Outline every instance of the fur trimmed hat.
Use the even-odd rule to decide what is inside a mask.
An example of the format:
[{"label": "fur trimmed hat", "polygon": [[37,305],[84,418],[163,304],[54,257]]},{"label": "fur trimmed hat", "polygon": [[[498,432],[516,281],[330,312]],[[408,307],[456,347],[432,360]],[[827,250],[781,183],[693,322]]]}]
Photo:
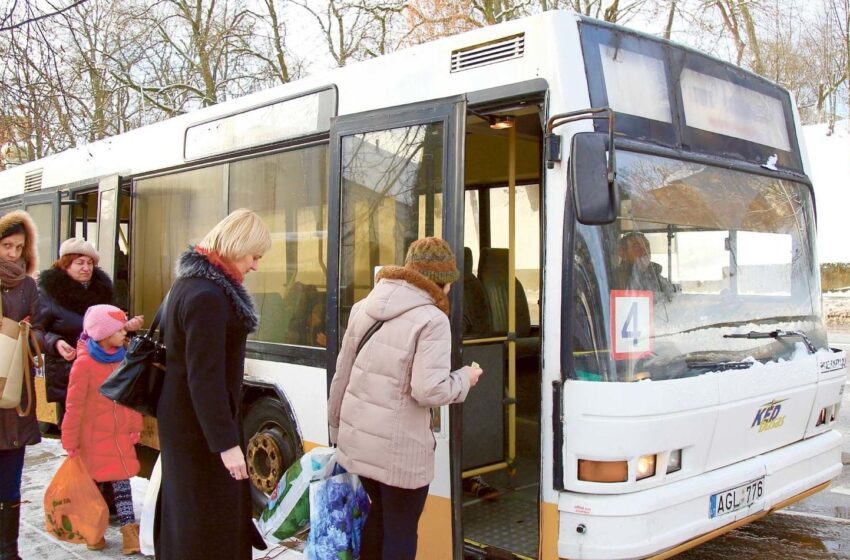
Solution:
[{"label": "fur trimmed hat", "polygon": [[123,311],[113,305],[100,304],[92,306],[86,311],[83,322],[83,330],[88,336],[96,341],[101,341],[111,336],[123,328],[127,322],[127,318]]},{"label": "fur trimmed hat", "polygon": [[37,244],[38,240],[37,229],[30,215],[26,212],[22,210],[15,210],[0,217],[0,239],[12,234],[15,229],[21,229],[25,235],[26,239],[21,259],[25,262],[25,271],[27,275],[34,275],[38,270],[38,263]]},{"label": "fur trimmed hat", "polygon": [[409,247],[405,261],[405,267],[416,271],[440,286],[456,281],[460,276],[457,268],[455,256],[447,243],[442,239],[434,237],[426,237],[415,241]]},{"label": "fur trimmed hat", "polygon": [[88,241],[82,238],[73,237],[64,241],[61,245],[59,251],[59,258],[71,254],[77,254],[87,256],[93,259],[95,267],[98,265],[100,256],[94,246]]}]

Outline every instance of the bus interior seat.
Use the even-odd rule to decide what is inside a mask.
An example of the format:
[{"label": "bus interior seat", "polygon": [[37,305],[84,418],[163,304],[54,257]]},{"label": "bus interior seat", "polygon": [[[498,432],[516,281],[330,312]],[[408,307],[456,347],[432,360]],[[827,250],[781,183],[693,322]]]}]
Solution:
[{"label": "bus interior seat", "polygon": [[470,248],[464,246],[463,303],[463,337],[468,338],[478,338],[492,333],[491,314],[486,292],[480,279],[472,272],[472,253]]},{"label": "bus interior seat", "polygon": [[311,324],[311,317],[314,306],[322,302],[323,298],[315,285],[295,281],[286,289],[284,299],[285,306],[282,342],[289,344],[312,346],[316,343],[310,339],[312,331]]},{"label": "bus interior seat", "polygon": [[[481,247],[478,276],[485,290],[491,314],[492,330],[496,333],[502,334],[508,331],[508,249],[502,248],[489,248]],[[533,336],[531,330],[529,308],[525,292],[519,280],[515,278],[516,286],[516,319],[517,357],[524,357],[538,354],[540,349],[540,340],[538,336]]]},{"label": "bus interior seat", "polygon": [[251,294],[254,300],[256,309],[260,317],[260,323],[258,328],[252,338],[256,340],[271,342],[283,342],[284,324],[284,300],[279,292],[256,292]]}]

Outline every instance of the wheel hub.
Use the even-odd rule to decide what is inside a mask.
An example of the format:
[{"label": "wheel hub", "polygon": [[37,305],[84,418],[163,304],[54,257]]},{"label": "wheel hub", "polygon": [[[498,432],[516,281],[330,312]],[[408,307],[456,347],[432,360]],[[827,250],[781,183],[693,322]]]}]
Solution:
[{"label": "wheel hub", "polygon": [[273,492],[283,472],[283,457],[282,451],[284,436],[279,428],[264,429],[257,433],[249,440],[246,453],[248,473],[252,484],[267,495]]}]

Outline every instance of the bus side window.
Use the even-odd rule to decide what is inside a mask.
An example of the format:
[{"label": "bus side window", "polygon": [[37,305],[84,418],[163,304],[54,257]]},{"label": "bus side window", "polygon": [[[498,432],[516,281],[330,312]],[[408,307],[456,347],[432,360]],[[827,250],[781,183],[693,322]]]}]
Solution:
[{"label": "bus side window", "polygon": [[595,286],[592,264],[582,239],[577,240],[572,274],[573,278],[573,299],[571,307],[573,368],[571,372],[576,379],[588,381],[602,381],[607,379],[609,374],[608,361],[608,353],[605,347],[607,336],[602,326],[600,296]]}]

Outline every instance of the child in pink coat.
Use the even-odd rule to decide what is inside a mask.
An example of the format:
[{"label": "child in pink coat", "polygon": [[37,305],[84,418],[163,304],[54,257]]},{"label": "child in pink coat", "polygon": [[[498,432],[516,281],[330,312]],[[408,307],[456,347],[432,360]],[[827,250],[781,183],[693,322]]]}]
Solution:
[{"label": "child in pink coat", "polygon": [[[62,424],[62,445],[71,457],[80,455],[91,477],[98,483],[111,484],[123,536],[122,553],[134,554],[139,552],[139,526],[135,520],[129,479],[139,473],[140,464],[136,456],[134,444],[138,442],[142,426],[142,415],[118,404],[100,394],[98,390],[102,383],[120,364],[125,354],[126,316],[119,308],[109,305],[94,305],[87,310],[83,323],[83,333],[77,346],[77,357],[71,369],[66,404],[66,410]],[[105,546],[105,539],[88,548],[101,551]]]}]

